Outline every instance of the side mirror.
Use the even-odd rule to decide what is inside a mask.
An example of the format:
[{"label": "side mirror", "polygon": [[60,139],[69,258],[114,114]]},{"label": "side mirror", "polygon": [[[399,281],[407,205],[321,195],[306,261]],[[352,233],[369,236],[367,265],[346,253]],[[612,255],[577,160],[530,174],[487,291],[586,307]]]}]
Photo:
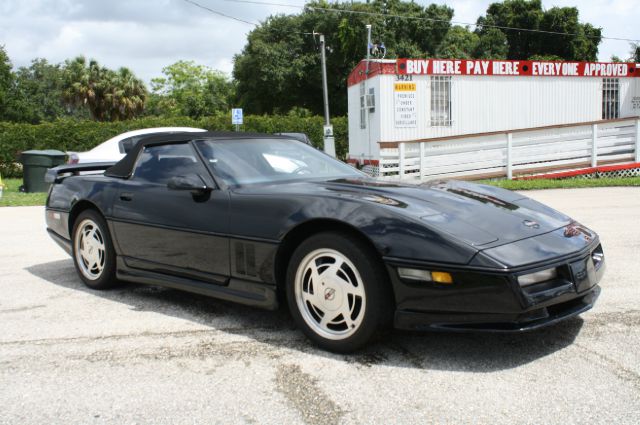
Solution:
[{"label": "side mirror", "polygon": [[172,190],[180,190],[191,191],[200,193],[212,190],[211,189],[198,174],[189,174],[182,176],[177,176],[173,177],[168,180],[167,187]]}]

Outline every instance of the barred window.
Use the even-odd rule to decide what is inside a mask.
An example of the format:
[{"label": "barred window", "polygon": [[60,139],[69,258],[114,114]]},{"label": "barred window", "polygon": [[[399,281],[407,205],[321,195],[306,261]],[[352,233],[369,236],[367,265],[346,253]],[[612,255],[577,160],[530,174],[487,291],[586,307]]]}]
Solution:
[{"label": "barred window", "polygon": [[360,87],[360,126],[361,130],[366,128],[366,99],[365,84],[361,82]]},{"label": "barred window", "polygon": [[431,126],[452,126],[451,107],[451,76],[431,76],[431,115],[430,120]]},{"label": "barred window", "polygon": [[619,79],[615,78],[604,78],[602,88],[602,119],[614,119],[619,118]]}]

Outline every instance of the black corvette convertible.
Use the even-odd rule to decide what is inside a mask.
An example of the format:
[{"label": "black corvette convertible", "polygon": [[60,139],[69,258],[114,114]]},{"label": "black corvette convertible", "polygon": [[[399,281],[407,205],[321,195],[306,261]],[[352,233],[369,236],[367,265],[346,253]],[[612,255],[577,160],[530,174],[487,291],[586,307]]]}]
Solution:
[{"label": "black corvette convertible", "polygon": [[548,325],[591,309],[601,289],[596,285],[604,273],[604,254],[596,233],[556,211],[522,195],[494,187],[458,181],[436,181],[418,186],[377,181],[299,141],[280,136],[239,133],[183,133],[145,138],[119,163],[66,165],[49,170],[47,180],[52,183],[46,206],[47,231],[73,258],[80,277],[91,289],[106,289],[123,280],[176,288],[273,310],[286,301],[297,324],[311,340],[326,349],[345,352],[360,348],[385,326],[408,329],[522,331]]}]

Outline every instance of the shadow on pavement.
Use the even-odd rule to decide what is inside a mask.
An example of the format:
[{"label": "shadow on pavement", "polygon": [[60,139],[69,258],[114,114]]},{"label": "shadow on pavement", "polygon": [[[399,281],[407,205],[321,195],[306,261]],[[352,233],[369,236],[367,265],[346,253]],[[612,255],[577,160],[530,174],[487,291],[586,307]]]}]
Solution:
[{"label": "shadow on pavement", "polygon": [[195,322],[214,330],[247,336],[259,342],[356,364],[366,367],[377,365],[453,371],[488,372],[514,368],[551,354],[572,344],[582,327],[583,321],[579,318],[570,319],[555,326],[521,334],[457,333],[440,332],[420,333],[393,331],[360,352],[349,355],[339,355],[325,352],[312,346],[300,332],[296,330],[286,308],[273,312],[252,308],[182,291],[152,286],[130,284],[108,291],[98,291],[87,288],[77,275],[72,260],[68,259],[30,266],[25,269],[35,276],[62,287],[89,293],[108,300],[126,304],[135,311],[151,311]]}]

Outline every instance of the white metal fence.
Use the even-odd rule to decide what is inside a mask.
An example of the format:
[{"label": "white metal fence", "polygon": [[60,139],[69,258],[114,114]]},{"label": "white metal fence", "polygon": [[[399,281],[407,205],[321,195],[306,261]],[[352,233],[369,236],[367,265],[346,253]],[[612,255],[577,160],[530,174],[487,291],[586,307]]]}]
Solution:
[{"label": "white metal fence", "polygon": [[640,116],[631,118],[546,127],[417,141],[381,143],[379,169],[379,177],[390,179],[419,180],[446,177],[471,177],[476,178],[505,176],[510,179],[517,176],[619,163],[640,162]]}]

